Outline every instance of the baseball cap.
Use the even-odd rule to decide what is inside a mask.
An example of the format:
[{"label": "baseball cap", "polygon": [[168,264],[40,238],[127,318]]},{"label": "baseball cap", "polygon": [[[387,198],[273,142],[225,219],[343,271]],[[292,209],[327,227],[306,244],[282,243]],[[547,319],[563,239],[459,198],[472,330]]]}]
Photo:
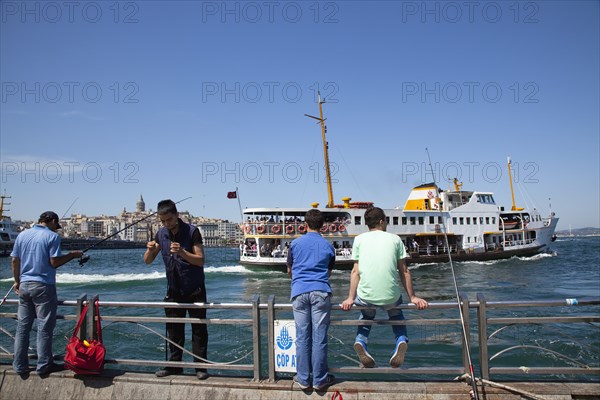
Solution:
[{"label": "baseball cap", "polygon": [[46,211],[40,215],[38,223],[39,222],[49,222],[53,220],[56,220],[58,225],[58,229],[62,229],[59,222],[59,216],[54,212],[50,211]]}]

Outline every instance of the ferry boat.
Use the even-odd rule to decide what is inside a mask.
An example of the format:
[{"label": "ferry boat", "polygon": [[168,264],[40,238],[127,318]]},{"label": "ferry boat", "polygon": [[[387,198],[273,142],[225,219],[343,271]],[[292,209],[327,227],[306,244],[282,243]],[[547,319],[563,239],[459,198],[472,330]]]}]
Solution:
[{"label": "ferry boat", "polygon": [[0,256],[8,256],[11,251],[15,241],[18,234],[18,229],[17,225],[13,222],[9,216],[4,215],[5,205],[9,205],[9,203],[5,203],[5,199],[11,198],[3,194],[0,197]]},{"label": "ferry boat", "polygon": [[[512,200],[512,206],[509,211],[497,205],[493,193],[487,191],[463,190],[462,185],[455,177],[453,189],[443,190],[434,181],[413,188],[403,208],[384,209],[387,221],[387,231],[398,235],[402,239],[409,254],[407,264],[447,262],[451,256],[453,261],[480,261],[502,259],[517,256],[531,256],[544,252],[550,252],[558,219],[553,212],[545,216],[536,209],[526,209],[516,206],[512,183],[511,162],[509,157],[508,168]],[[240,264],[248,266],[257,266],[285,269],[287,253],[291,241],[305,233],[306,227],[303,218],[309,208],[246,208],[243,212],[242,228],[245,239],[240,246]],[[322,236],[332,243],[336,252],[336,268],[349,269],[353,266],[352,246],[355,236],[368,231],[364,218],[364,211],[375,203],[369,202],[352,202],[350,197],[342,197],[342,204],[334,204],[330,175],[327,143],[325,137],[326,130],[322,107],[323,101],[318,98],[320,117],[307,116],[318,120],[321,126],[328,191],[328,204],[320,209],[318,203],[313,203],[311,208],[317,208],[324,214],[325,224],[321,230]]]}]

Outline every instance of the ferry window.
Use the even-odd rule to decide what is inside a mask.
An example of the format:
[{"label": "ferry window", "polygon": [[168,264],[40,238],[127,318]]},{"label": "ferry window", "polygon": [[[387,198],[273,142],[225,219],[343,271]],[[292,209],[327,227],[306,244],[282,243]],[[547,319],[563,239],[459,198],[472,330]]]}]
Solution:
[{"label": "ferry window", "polygon": [[493,196],[489,196],[490,202],[491,204],[495,204],[495,200],[494,200]]},{"label": "ferry window", "polygon": [[457,217],[453,217],[452,222],[453,220],[453,225],[456,225],[457,223]]},{"label": "ferry window", "polygon": [[492,217],[492,224],[496,224],[496,217]]},{"label": "ferry window", "polygon": [[484,218],[482,217],[479,218],[479,223],[482,224],[483,224]]},{"label": "ferry window", "polygon": [[424,223],[424,217],[418,217],[418,221],[419,225],[423,225]]},{"label": "ferry window", "polygon": [[469,225],[471,224],[471,219],[470,217],[466,217],[466,224]]},{"label": "ferry window", "polygon": [[399,219],[399,217],[393,217],[393,225],[398,225]]},{"label": "ferry window", "polygon": [[485,217],[486,223],[487,224],[489,224],[490,223],[489,218],[490,217]]},{"label": "ferry window", "polygon": [[355,216],[355,225],[361,225],[361,216]]},{"label": "ferry window", "polygon": [[477,217],[473,217],[473,224],[476,225],[477,223]]},{"label": "ferry window", "polygon": [[467,243],[471,243],[471,237],[467,237]]},{"label": "ferry window", "polygon": [[386,216],[386,223],[389,224],[390,222],[390,217],[388,216]]},{"label": "ferry window", "polygon": [[464,219],[463,217],[459,217],[459,219],[460,225],[464,225]]},{"label": "ferry window", "polygon": [[416,218],[414,217],[410,217],[410,225],[415,225],[416,223]]},{"label": "ferry window", "polygon": [[402,225],[407,225],[407,217],[402,217]]},{"label": "ferry window", "polygon": [[442,225],[440,224],[444,223],[442,221],[442,217],[438,216],[438,224]]},{"label": "ferry window", "polygon": [[429,219],[429,224],[434,224],[435,218],[434,216],[430,216]]}]

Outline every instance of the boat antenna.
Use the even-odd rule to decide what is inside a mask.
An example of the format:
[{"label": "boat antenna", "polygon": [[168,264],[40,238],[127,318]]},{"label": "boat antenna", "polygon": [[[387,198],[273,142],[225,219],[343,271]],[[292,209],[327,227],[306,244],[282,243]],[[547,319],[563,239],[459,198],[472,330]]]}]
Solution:
[{"label": "boat antenna", "polygon": [[[158,210],[132,223],[127,225],[123,228],[116,232],[93,244],[88,247],[82,251],[84,253],[115,236],[120,233],[129,228],[157,214]],[[79,265],[82,266],[89,260],[89,256],[84,255],[79,261]],[[190,196],[179,201],[175,202],[176,205],[191,198]]]},{"label": "boat antenna", "polygon": [[318,100],[320,117],[310,116],[312,115],[304,114],[304,115],[311,118],[316,119],[321,126],[322,140],[323,144],[324,158],[326,177],[327,182],[328,198],[327,208],[334,208],[334,201],[332,187],[331,175],[330,170],[328,148],[328,143],[326,137],[327,128],[325,124],[325,120],[327,120],[323,116],[322,104],[325,103],[325,99],[321,100],[320,91],[318,91]]},{"label": "boat antenna", "polygon": [[[469,365],[469,371],[471,379],[470,379],[473,392],[473,399],[479,400],[479,396],[475,376],[473,365],[468,337],[465,327],[465,320],[460,302],[460,298],[458,288],[455,271],[453,264],[446,227],[443,217],[441,219],[441,228],[445,241],[445,246],[447,250],[455,291],[462,329],[464,343]],[[443,208],[443,204],[439,196],[439,190],[436,181],[435,172],[432,165],[430,154],[428,148],[424,148],[427,154],[429,165],[432,175],[435,188],[435,201],[439,204],[438,209],[439,213],[443,216]]]}]

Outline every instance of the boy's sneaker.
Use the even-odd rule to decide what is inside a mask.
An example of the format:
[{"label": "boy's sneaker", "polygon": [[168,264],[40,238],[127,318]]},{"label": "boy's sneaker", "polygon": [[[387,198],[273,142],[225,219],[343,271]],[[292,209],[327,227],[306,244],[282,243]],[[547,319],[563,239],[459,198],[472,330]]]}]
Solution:
[{"label": "boy's sneaker", "polygon": [[298,379],[297,375],[296,374],[293,378],[293,382],[297,384],[303,391],[306,390],[310,389],[313,387],[309,384],[302,384]]},{"label": "boy's sneaker", "polygon": [[390,359],[389,363],[391,367],[396,368],[403,364],[405,355],[407,350],[407,342],[399,338],[396,343],[394,351]]},{"label": "boy's sneaker", "polygon": [[373,368],[375,365],[375,361],[373,357],[368,352],[366,344],[361,340],[357,340],[354,344],[353,348],[357,354],[362,365],[366,368]]},{"label": "boy's sneaker", "polygon": [[314,386],[314,390],[318,392],[323,391],[325,391],[328,387],[334,383],[335,379],[334,375],[328,374],[327,377],[322,385],[318,386]]}]

